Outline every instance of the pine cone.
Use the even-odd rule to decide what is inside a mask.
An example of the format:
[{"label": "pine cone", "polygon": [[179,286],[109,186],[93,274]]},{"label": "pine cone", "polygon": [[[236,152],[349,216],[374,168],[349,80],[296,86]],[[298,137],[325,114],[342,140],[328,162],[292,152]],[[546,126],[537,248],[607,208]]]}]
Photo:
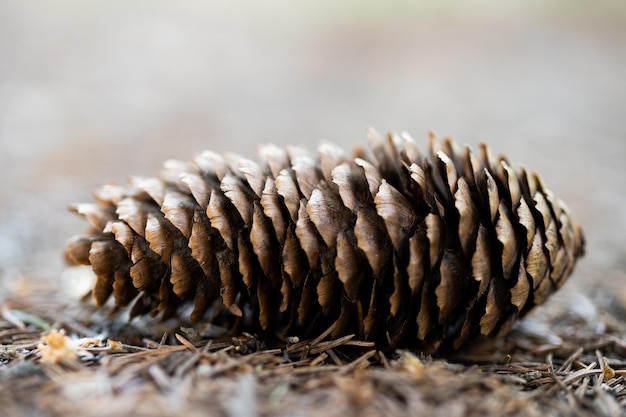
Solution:
[{"label": "pine cone", "polygon": [[427,352],[458,349],[473,341],[500,336],[508,331],[514,320],[542,302],[565,282],[584,248],[582,230],[571,220],[566,206],[553,195],[535,173],[513,169],[505,157],[494,158],[483,144],[477,155],[447,139],[440,142],[431,136],[428,153],[422,154],[409,136],[391,134],[383,139],[371,130],[369,147],[356,149],[351,158],[335,145],[323,143],[315,156],[300,148],[269,145],[260,147],[261,164],[233,154],[200,153],[192,163],[168,161],[158,178],[132,177],[128,186],[106,185],[95,192],[96,204],[79,204],[73,209],[88,220],[91,230],[68,241],[66,256],[72,263],[91,264],[97,278],[92,294],[100,306],[112,295],[119,307],[132,303],[131,316],[149,313],[167,318],[181,312],[183,305],[193,303],[191,322],[208,321],[231,327],[233,331],[248,330],[267,338],[292,336],[315,337],[332,327],[331,338],[354,333],[358,338],[375,341],[381,347],[411,347]]}]

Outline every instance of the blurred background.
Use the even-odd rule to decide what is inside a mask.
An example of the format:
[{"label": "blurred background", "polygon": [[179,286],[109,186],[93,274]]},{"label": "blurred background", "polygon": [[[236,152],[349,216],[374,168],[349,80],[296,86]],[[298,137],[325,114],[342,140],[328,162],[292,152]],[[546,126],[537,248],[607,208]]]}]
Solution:
[{"label": "blurred background", "polygon": [[428,130],[474,145],[483,140],[518,163],[541,173],[549,187],[570,206],[573,216],[583,224],[588,241],[587,253],[567,288],[601,301],[599,288],[623,295],[626,278],[626,4],[623,0],[397,1],[217,1],[197,0],[167,1],[0,0],[0,300],[13,292],[62,287],[64,269],[61,254],[65,241],[87,225],[66,210],[69,203],[91,201],[91,190],[106,181],[123,182],[128,175],[154,175],[166,158],[189,160],[199,150],[234,151],[252,157],[258,142],[314,146],[324,138],[348,147],[365,141],[365,128],[407,131],[423,145]]}]

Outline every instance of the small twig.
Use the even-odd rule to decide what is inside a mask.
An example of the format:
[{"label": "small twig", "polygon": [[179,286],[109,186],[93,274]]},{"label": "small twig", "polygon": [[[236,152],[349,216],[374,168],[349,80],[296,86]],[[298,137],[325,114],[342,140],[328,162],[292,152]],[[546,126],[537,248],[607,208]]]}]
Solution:
[{"label": "small twig", "polygon": [[601,369],[593,369],[598,365],[594,362],[587,367],[573,373],[569,375],[563,379],[563,383],[567,385],[577,381],[585,376],[589,376],[601,374],[604,371]]},{"label": "small twig", "polygon": [[310,354],[315,354],[320,353],[329,349],[332,349],[341,345],[343,345],[354,337],[354,335],[349,335],[327,342],[323,342],[313,346],[310,351]]},{"label": "small twig", "polygon": [[329,354],[325,352],[320,353],[315,359],[310,362],[310,366],[317,366],[329,357]]},{"label": "small twig", "polygon": [[194,352],[198,352],[198,350],[191,342],[181,335],[177,333],[176,332],[175,337],[182,345],[183,345],[187,347],[190,351]]},{"label": "small twig", "polygon": [[578,359],[583,352],[583,348],[582,347],[578,349],[568,357],[558,370],[557,373],[562,372],[569,372],[571,369],[572,364]]},{"label": "small twig", "polygon": [[321,334],[310,342],[309,344],[310,346],[314,346],[331,334],[331,333],[337,326],[338,322],[336,320],[332,325]]},{"label": "small twig", "polygon": [[348,364],[343,367],[337,374],[340,375],[345,375],[350,372],[356,369],[364,368],[370,365],[369,360],[373,356],[378,352],[375,350],[370,350],[355,360]]},{"label": "small twig", "polygon": [[571,390],[565,383],[565,381],[560,379],[557,375],[553,374],[551,374],[551,376],[559,388],[565,392],[566,396],[571,407],[574,408],[575,405],[578,404],[578,400]]},{"label": "small twig", "polygon": [[390,367],[389,361],[388,360],[382,351],[378,351],[378,356],[380,361],[384,368],[385,369],[389,369]]},{"label": "small twig", "polygon": [[342,366],[345,364],[341,360],[332,349],[328,349],[326,352],[330,357],[333,362],[338,366]]}]

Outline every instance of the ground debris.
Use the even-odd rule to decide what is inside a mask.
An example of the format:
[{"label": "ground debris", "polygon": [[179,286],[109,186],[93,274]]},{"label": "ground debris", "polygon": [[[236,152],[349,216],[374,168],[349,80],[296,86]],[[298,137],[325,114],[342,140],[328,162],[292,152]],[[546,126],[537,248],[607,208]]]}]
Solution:
[{"label": "ground debris", "polygon": [[[137,323],[102,332],[102,323],[119,319],[99,316],[100,312],[82,304],[41,310],[34,301],[31,307],[20,299],[21,317],[38,317],[35,321],[6,320],[0,323],[0,409],[15,415],[70,416],[134,415],[139,416],[288,416],[390,415],[475,416],[491,415],[556,416],[564,415],[601,416],[622,415],[626,409],[626,353],[624,335],[618,332],[572,331],[555,327],[552,335],[519,327],[501,345],[441,358],[408,351],[381,352],[371,343],[357,340],[351,335],[332,340],[287,338],[283,343],[271,346],[249,334],[207,340],[185,327],[168,326],[158,321]],[[51,324],[48,330],[39,325],[43,322]]]}]

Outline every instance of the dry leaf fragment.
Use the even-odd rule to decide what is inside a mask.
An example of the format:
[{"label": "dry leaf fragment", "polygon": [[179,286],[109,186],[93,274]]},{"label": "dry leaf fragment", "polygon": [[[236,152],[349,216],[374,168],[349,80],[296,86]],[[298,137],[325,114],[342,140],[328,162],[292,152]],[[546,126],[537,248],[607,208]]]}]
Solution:
[{"label": "dry leaf fragment", "polygon": [[49,364],[55,364],[72,361],[78,358],[78,347],[73,343],[72,339],[68,337],[63,329],[59,330],[53,330],[42,338],[42,343],[37,346],[41,354],[41,362]]}]

